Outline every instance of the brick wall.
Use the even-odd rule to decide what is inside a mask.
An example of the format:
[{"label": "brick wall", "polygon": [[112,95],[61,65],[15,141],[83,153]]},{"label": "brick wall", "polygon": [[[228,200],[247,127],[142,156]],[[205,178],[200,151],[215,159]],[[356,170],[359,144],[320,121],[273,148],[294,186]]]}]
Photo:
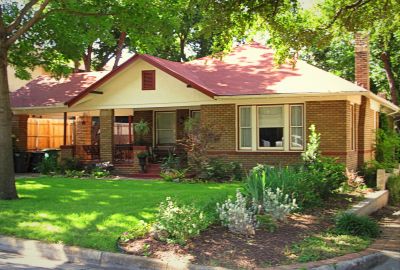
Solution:
[{"label": "brick wall", "polygon": [[202,125],[206,125],[214,128],[215,132],[221,135],[220,140],[210,146],[211,150],[236,151],[236,138],[235,134],[236,126],[235,122],[236,112],[234,104],[229,104],[227,105],[205,105],[201,106],[201,120]]},{"label": "brick wall", "polygon": [[106,110],[100,110],[100,157],[101,161],[113,161],[114,139],[114,110],[110,109]]},{"label": "brick wall", "polygon": [[28,124],[28,120],[29,116],[27,115],[14,115],[12,119],[12,133],[16,138],[16,145],[18,149],[22,151],[27,149],[27,144]]},{"label": "brick wall", "polygon": [[360,107],[359,124],[358,148],[359,149],[358,156],[358,165],[360,166],[366,162],[374,158],[374,150],[373,152],[375,142],[374,117],[374,111],[370,107],[370,101],[367,97],[362,97],[362,102]]},{"label": "brick wall", "polygon": [[[152,110],[148,110],[146,111],[134,111],[134,115],[132,119],[133,123],[134,124],[139,122],[143,119],[145,121],[149,123],[150,131],[147,135],[144,136],[144,140],[145,144],[152,145],[153,141],[153,112]],[[135,133],[134,136],[134,143],[137,144],[138,142],[138,135],[137,137]]]}]

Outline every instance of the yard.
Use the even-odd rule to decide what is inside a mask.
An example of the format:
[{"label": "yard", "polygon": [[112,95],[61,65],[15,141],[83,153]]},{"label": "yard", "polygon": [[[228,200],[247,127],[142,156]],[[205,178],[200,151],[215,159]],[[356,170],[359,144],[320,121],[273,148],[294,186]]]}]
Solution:
[{"label": "yard", "polygon": [[20,200],[14,201],[0,201],[0,234],[67,244],[109,251],[116,251],[115,242],[119,235],[141,220],[149,222],[154,220],[159,203],[169,196],[186,203],[193,202],[197,204],[205,204],[212,198],[219,198],[224,197],[228,194],[233,194],[240,184],[220,184],[216,183],[198,184],[180,184],[157,181],[109,180],[83,180],[67,178],[46,177],[23,179],[17,180],[17,184]]}]

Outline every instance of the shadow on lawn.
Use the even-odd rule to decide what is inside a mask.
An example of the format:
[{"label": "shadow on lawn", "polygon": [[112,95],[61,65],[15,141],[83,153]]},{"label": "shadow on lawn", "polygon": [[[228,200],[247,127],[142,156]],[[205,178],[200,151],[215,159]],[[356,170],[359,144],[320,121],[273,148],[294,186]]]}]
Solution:
[{"label": "shadow on lawn", "polygon": [[34,180],[18,180],[18,189],[22,199],[17,201],[7,202],[0,202],[0,234],[7,234],[25,238],[45,240],[51,242],[62,243],[111,251],[115,251],[115,241],[121,233],[127,230],[140,220],[151,222],[156,215],[159,203],[164,200],[166,196],[176,197],[185,202],[196,202],[203,203],[208,201],[214,196],[224,195],[228,192],[232,193],[239,185],[230,185],[218,190],[218,184],[179,184],[160,182],[87,180],[69,179],[39,178]]}]

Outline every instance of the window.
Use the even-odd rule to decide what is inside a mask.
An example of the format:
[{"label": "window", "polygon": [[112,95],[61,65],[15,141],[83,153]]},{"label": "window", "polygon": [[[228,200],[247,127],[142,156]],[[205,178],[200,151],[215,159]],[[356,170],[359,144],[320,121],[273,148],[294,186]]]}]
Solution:
[{"label": "window", "polygon": [[143,70],[142,73],[142,90],[155,90],[155,70]]},{"label": "window", "polygon": [[290,148],[293,149],[303,149],[304,145],[304,133],[303,112],[303,105],[291,105],[290,108]]},{"label": "window", "polygon": [[239,124],[240,128],[239,132],[240,140],[240,148],[242,149],[251,148],[252,146],[252,140],[251,113],[251,107],[240,107],[239,111],[240,119]]},{"label": "window", "polygon": [[355,112],[355,107],[356,106],[352,105],[350,107],[350,125],[351,133],[350,131],[351,146],[351,150],[355,150],[355,119],[355,115],[354,110]]},{"label": "window", "polygon": [[283,148],[284,126],[284,111],[283,106],[267,106],[263,107],[258,107],[258,128],[259,148]]},{"label": "window", "polygon": [[172,144],[176,143],[176,113],[174,112],[156,112],[156,144],[159,145],[165,145]]},{"label": "window", "polygon": [[191,111],[191,118],[192,118],[197,122],[201,121],[200,120],[200,111]]}]

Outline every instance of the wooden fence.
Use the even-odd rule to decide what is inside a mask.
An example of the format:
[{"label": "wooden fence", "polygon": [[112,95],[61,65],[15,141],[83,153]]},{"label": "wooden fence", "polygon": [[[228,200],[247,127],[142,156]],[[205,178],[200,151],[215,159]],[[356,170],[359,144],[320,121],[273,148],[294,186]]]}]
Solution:
[{"label": "wooden fence", "polygon": [[[64,131],[64,123],[63,119],[53,119],[33,118],[28,119],[27,141],[28,139],[27,146],[28,150],[38,150],[48,148],[58,148],[63,145]],[[67,145],[74,144],[74,133],[75,125],[73,120],[68,120],[67,125],[67,134],[66,139]]]}]

